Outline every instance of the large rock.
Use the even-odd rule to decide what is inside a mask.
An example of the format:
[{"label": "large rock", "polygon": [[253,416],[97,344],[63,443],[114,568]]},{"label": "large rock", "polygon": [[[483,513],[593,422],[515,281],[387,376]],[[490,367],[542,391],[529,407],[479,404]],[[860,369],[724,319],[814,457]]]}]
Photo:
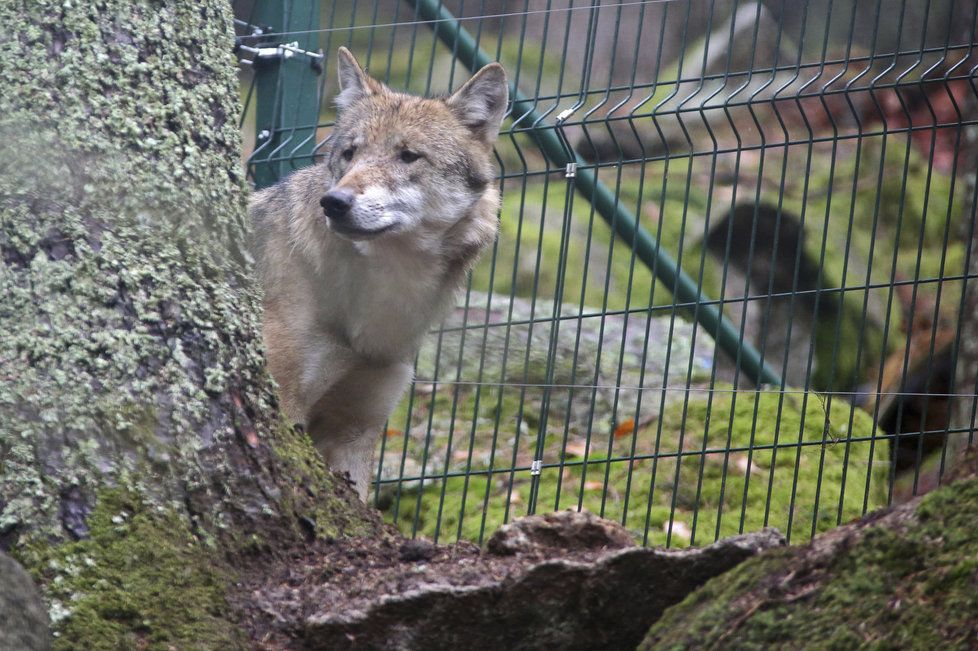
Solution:
[{"label": "large rock", "polygon": [[641,649],[684,648],[856,648],[973,649],[978,641],[978,490],[978,456],[972,455],[964,465],[968,476],[890,511],[877,513],[817,537],[810,545],[787,548],[752,560],[711,581],[666,612],[650,630]]},{"label": "large rock", "polygon": [[[524,556],[506,556],[507,567],[486,556],[458,558],[455,565],[470,568],[466,581],[459,581],[449,570],[443,578],[426,565],[416,566],[424,580],[406,585],[403,580],[371,595],[368,602],[333,602],[330,607],[305,619],[300,625],[299,638],[304,649],[501,649],[602,649],[633,648],[649,625],[666,609],[710,578],[724,572],[761,551],[784,544],[781,535],[772,529],[727,539],[704,548],[677,551],[635,547],[598,551],[583,551],[581,543],[562,537],[562,555],[538,562]],[[568,518],[569,530],[595,532],[593,523]],[[618,536],[584,536],[603,549]],[[554,532],[554,522],[542,527],[539,519],[525,530]],[[344,581],[356,581],[356,576],[346,576]],[[565,550],[577,547],[577,555]]]},{"label": "large rock", "polygon": [[[662,386],[685,382],[688,374],[693,382],[708,378],[712,367],[713,341],[701,336],[693,349],[694,325],[671,316],[636,311],[626,315],[612,313],[596,319],[602,308],[563,303],[556,310],[552,301],[470,291],[443,322],[440,336],[426,338],[419,355],[416,382],[423,387],[439,377],[442,382],[458,382],[460,392],[471,392],[479,384],[521,387],[525,392],[527,418],[540,419],[546,383],[557,387],[545,400],[554,418],[568,418],[568,427],[576,433],[592,429],[607,431],[617,422],[636,417],[638,399],[642,399],[641,419],[649,420],[658,414]],[[437,417],[431,426],[435,431],[452,427]],[[556,335],[551,315],[556,313],[561,320]],[[581,389],[568,397],[566,388],[582,384]],[[614,387],[639,387],[643,390],[616,391]],[[647,345],[647,341],[665,342],[669,345]]]}]

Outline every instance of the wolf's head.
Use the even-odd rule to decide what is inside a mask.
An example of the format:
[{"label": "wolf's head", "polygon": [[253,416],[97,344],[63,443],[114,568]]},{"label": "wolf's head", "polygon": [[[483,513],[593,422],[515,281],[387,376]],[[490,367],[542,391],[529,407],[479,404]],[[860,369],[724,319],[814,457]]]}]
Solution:
[{"label": "wolf's head", "polygon": [[487,65],[448,98],[428,99],[396,92],[366,75],[350,52],[341,46],[338,53],[340,92],[336,99],[340,113],[323,160],[336,183],[324,189],[320,202],[331,229],[345,238],[357,241],[406,234],[440,237],[477,207],[485,208],[488,201],[494,215],[499,199],[493,183],[492,151],[509,98],[505,72],[499,64]]}]

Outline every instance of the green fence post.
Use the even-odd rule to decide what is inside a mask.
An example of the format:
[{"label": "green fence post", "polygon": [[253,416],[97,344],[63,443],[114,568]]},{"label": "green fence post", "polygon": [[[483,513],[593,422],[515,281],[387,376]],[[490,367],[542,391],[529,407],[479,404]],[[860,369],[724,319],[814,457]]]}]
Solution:
[{"label": "green fence post", "polygon": [[256,138],[255,149],[248,162],[257,189],[273,184],[295,169],[311,164],[316,141],[315,137],[319,114],[319,74],[322,68],[322,59],[308,54],[318,52],[317,38],[320,16],[320,0],[263,0],[256,4],[253,21],[267,31],[268,38],[255,45],[264,48],[274,48],[284,45],[291,49],[279,49],[279,56],[255,56],[254,65],[256,80]]},{"label": "green fence post", "polygon": [[[674,288],[674,300],[680,303],[698,304],[697,321],[731,358],[738,361],[742,372],[757,385],[768,384],[780,387],[782,382],[778,374],[762,361],[760,354],[752,345],[741,340],[738,330],[723,318],[720,308],[701,292],[695,281],[684,272],[658,242],[618,200],[610,189],[598,180],[594,169],[576,169],[574,180],[577,190],[594,205],[598,213],[636,253],[637,257],[669,288]],[[440,0],[408,0],[409,4],[417,7],[419,18],[429,22],[432,29],[466,67],[473,71],[493,61],[477,45],[474,39]],[[527,131],[551,162],[559,166],[571,164],[581,167],[587,164],[578,154],[562,142],[553,128],[548,126],[534,107],[533,101],[511,86],[510,92],[513,103],[513,115],[523,116],[525,123],[533,125]]]}]

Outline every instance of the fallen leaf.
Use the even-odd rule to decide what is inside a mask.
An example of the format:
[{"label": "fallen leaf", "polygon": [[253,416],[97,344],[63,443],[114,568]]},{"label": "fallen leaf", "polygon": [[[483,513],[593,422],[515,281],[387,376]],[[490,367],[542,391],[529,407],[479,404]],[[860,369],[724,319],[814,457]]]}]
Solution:
[{"label": "fallen leaf", "polygon": [[387,438],[391,438],[399,436],[403,436],[403,431],[389,428],[385,430],[385,434]]},{"label": "fallen leaf", "polygon": [[636,427],[635,420],[630,418],[624,420],[615,428],[614,437],[619,438],[630,435],[635,431]]}]

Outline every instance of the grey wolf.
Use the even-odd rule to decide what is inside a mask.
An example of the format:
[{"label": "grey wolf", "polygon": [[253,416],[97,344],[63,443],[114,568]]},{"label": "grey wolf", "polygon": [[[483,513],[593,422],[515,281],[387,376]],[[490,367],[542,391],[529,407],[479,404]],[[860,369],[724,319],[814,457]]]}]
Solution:
[{"label": "grey wolf", "polygon": [[366,499],[375,444],[385,422],[412,379],[412,363],[424,335],[452,305],[470,267],[496,236],[499,196],[491,154],[508,102],[507,76],[500,64],[488,64],[448,98],[423,98],[397,92],[368,76],[347,49],[338,49],[339,117],[322,151],[323,160],[254,195],[249,205],[255,229],[259,276],[264,290],[263,337],[271,374],[277,382],[285,416],[304,426],[331,469],[348,473],[362,499]]}]

